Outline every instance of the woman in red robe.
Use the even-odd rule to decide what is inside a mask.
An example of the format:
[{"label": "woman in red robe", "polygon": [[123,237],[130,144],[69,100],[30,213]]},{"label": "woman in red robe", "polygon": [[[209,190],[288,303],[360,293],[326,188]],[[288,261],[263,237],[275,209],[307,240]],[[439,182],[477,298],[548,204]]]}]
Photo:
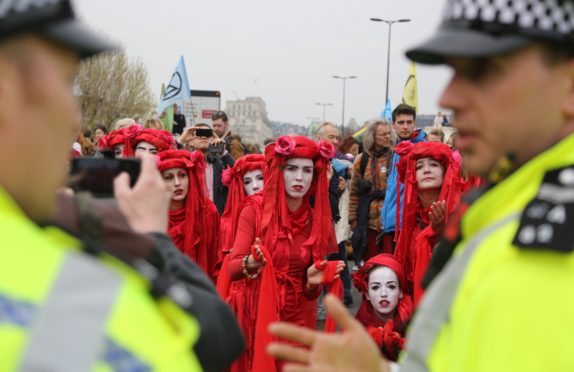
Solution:
[{"label": "woman in red robe", "polygon": [[[225,209],[221,219],[221,227],[219,237],[219,245],[220,253],[218,260],[221,265],[217,279],[217,289],[220,295],[229,305],[236,315],[245,338],[252,339],[254,319],[252,310],[256,304],[254,296],[257,281],[247,279],[231,281],[228,268],[231,248],[235,239],[240,213],[245,206],[246,198],[261,192],[263,188],[264,155],[258,154],[250,154],[237,159],[234,166],[225,170],[222,175],[222,181],[228,187],[229,193]],[[244,354],[234,362],[230,369],[231,372],[248,371],[248,349]],[[247,200],[247,204],[252,203]]]},{"label": "woman in red robe", "polygon": [[186,150],[167,150],[158,154],[158,167],[169,189],[171,196],[169,215],[169,226],[168,233],[179,250],[199,265],[207,275],[212,276],[217,256],[217,239],[219,228],[219,216],[214,204],[208,199],[205,178],[205,161],[202,153],[197,151],[192,153]]},{"label": "woman in red robe", "polygon": [[[401,232],[398,239],[395,255],[405,269],[408,293],[413,293],[414,303],[417,304],[423,293],[421,284],[431,259],[433,249],[445,228],[448,217],[454,210],[458,204],[464,184],[460,174],[460,169],[457,162],[453,160],[452,151],[448,145],[434,142],[422,142],[413,144],[406,142],[399,145],[395,150],[402,156],[397,167],[399,175],[399,182],[404,183],[403,217]],[[397,208],[397,221],[400,215]]]},{"label": "woman in red robe", "polygon": [[[315,329],[316,323],[316,299],[320,293],[320,285],[327,275],[322,269],[329,267],[336,278],[345,265],[340,261],[329,264],[325,260],[328,254],[338,252],[328,198],[328,178],[329,162],[335,152],[332,144],[322,141],[317,143],[303,136],[283,136],[265,148],[265,184],[263,193],[250,197],[240,215],[236,236],[230,256],[229,273],[231,280],[257,281],[254,305],[249,310],[253,317],[252,334],[246,341],[248,349],[248,371],[275,371],[278,366],[265,350],[272,337],[267,330],[268,324],[279,319]],[[309,199],[314,196],[314,209]]]},{"label": "woman in red robe", "polygon": [[396,361],[400,352],[403,348],[405,340],[404,338],[406,325],[412,314],[413,306],[411,298],[406,292],[406,280],[404,271],[402,266],[395,257],[389,254],[378,254],[365,263],[357,273],[353,275],[354,285],[362,293],[362,300],[361,305],[356,315],[356,319],[364,326],[380,348],[385,357],[390,360]]}]

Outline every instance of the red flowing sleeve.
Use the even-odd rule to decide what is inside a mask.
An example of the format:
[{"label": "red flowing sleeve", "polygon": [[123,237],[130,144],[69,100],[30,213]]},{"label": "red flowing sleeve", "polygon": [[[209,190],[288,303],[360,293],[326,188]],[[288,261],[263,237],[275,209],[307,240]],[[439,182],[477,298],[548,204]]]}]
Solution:
[{"label": "red flowing sleeve", "polygon": [[234,241],[232,247],[228,269],[231,280],[239,280],[245,278],[243,271],[242,261],[251,251],[251,247],[255,240],[255,235],[256,229],[255,224],[256,214],[255,207],[250,205],[245,207],[240,214],[238,223],[236,236]]}]

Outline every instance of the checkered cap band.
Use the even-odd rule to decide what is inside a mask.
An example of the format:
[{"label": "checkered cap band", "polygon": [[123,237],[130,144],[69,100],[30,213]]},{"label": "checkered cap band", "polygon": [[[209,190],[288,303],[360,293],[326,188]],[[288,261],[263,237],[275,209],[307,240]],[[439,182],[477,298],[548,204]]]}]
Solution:
[{"label": "checkered cap band", "polygon": [[74,14],[69,0],[0,0],[0,38],[4,38],[14,33],[30,31],[30,30],[37,29],[49,24],[70,19],[74,19]]},{"label": "checkered cap band", "polygon": [[444,13],[443,24],[447,26],[456,25],[467,28],[480,29],[492,32],[510,33],[511,32],[556,39],[574,39],[574,5],[572,0],[449,0]]}]

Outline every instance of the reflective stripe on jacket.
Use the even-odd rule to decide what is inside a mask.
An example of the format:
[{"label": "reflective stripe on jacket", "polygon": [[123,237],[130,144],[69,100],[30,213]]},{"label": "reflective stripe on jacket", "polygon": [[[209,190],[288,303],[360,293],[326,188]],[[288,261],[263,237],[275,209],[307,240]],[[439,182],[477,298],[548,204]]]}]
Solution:
[{"label": "reflective stripe on jacket", "polygon": [[[531,247],[524,249],[511,243],[517,234],[522,213],[538,193],[545,174],[549,171],[574,165],[574,134],[530,161],[486,193],[468,209],[461,222],[462,239],[449,263],[430,285],[409,330],[406,356],[400,372],[419,372],[432,371],[448,372],[567,371],[574,370],[574,354],[571,349],[574,344],[574,254],[570,252],[559,252],[551,248]],[[568,238],[570,246],[574,246],[574,230]],[[557,200],[565,199],[557,195]]]},{"label": "reflective stripe on jacket", "polygon": [[31,222],[5,192],[0,188],[0,283],[0,371],[26,371],[47,370],[63,372],[74,371],[201,371],[193,351],[193,346],[199,334],[199,328],[195,321],[168,299],[155,301],[148,294],[148,283],[140,275],[124,264],[110,257],[97,258],[80,252],[80,243],[61,231],[53,228],[44,229]]}]

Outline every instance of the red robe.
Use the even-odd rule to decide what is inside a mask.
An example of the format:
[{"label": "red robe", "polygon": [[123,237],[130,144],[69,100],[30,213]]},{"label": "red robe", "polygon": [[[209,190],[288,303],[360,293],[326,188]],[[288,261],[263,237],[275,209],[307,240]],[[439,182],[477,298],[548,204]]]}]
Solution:
[{"label": "red robe", "polygon": [[[275,268],[277,287],[277,293],[266,293],[262,296],[274,296],[279,309],[280,320],[315,329],[316,325],[316,299],[320,293],[320,287],[312,291],[306,290],[306,273],[313,260],[311,251],[302,249],[303,243],[309,238],[311,231],[311,208],[306,201],[299,209],[290,214],[292,230],[279,232],[276,245],[286,247],[288,253],[286,270],[282,272],[283,263],[277,261],[273,249],[269,249]],[[251,253],[251,248],[257,236],[255,223],[261,207],[255,203],[245,207],[240,216],[237,233],[229,261],[229,275],[233,281],[247,282],[246,286],[237,289],[246,291],[242,296],[234,296],[243,299],[241,304],[236,301],[232,306],[236,309],[242,310],[238,315],[240,322],[245,328],[248,361],[249,369],[252,363],[256,321],[261,316],[258,312],[260,276],[255,279],[245,279],[242,263],[243,258]]]},{"label": "red robe", "polygon": [[[169,221],[168,234],[171,238],[178,249],[193,261],[198,264],[203,271],[211,278],[213,278],[213,269],[217,261],[217,256],[219,225],[219,215],[214,204],[210,201],[207,205],[208,209],[204,211],[201,219],[197,219],[196,223],[201,224],[201,228],[189,226],[186,222],[185,216],[186,208],[169,212]],[[196,234],[192,244],[186,244],[186,234],[193,233],[200,230],[201,234]]]}]

